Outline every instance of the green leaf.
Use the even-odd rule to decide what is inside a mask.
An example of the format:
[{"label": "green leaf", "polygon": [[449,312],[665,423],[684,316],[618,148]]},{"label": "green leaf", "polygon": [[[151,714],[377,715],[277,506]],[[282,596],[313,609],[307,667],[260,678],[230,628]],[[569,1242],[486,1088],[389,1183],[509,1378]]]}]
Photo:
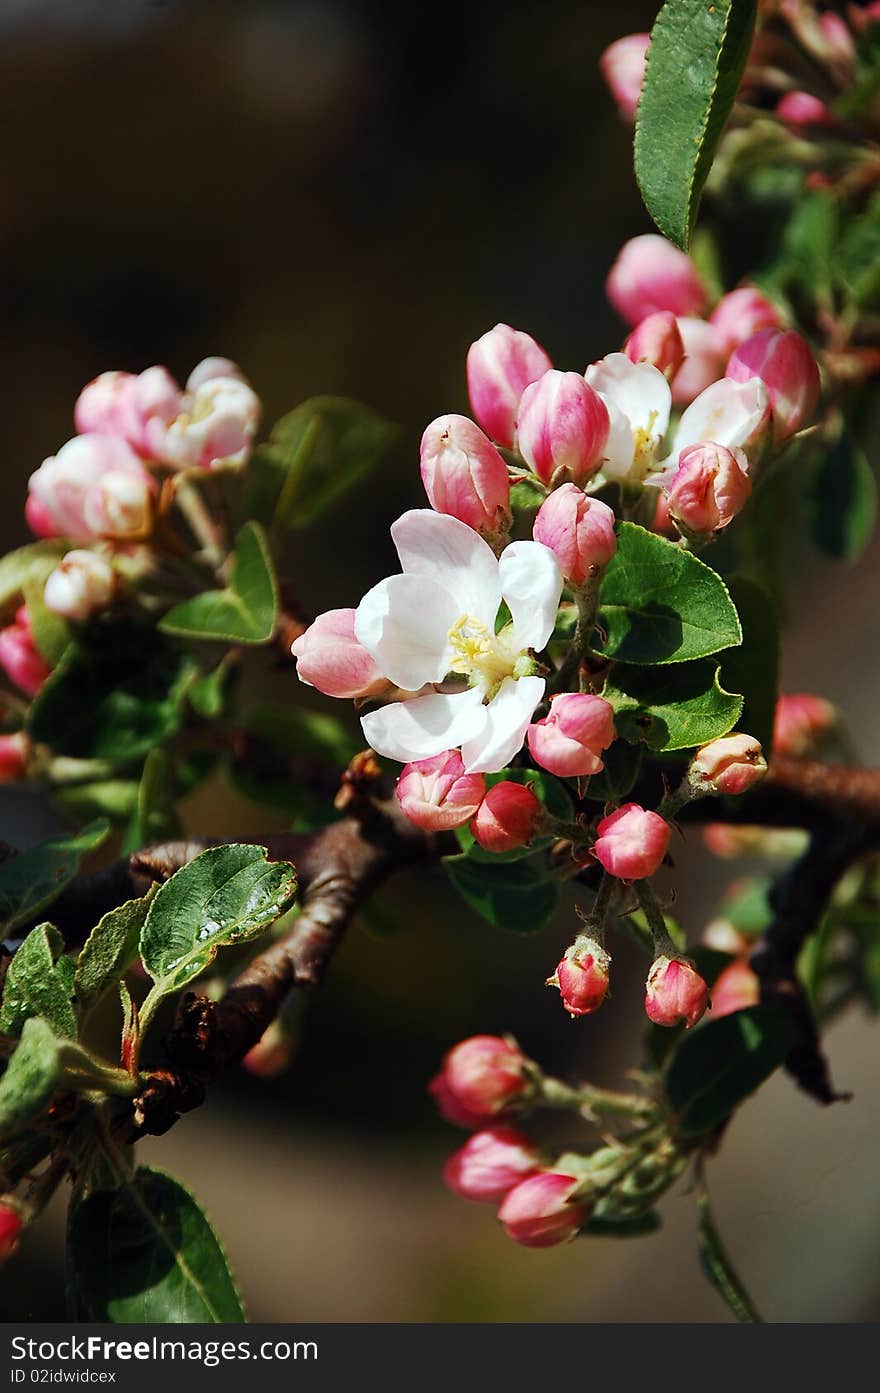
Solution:
[{"label": "green leaf", "polygon": [[557,907],[559,896],[558,882],[548,879],[538,867],[526,860],[496,864],[484,863],[463,854],[444,858],[444,867],[452,883],[468,904],[492,925],[518,933],[537,933],[550,921]]},{"label": "green leaf", "polygon": [[643,756],[642,745],[629,744],[625,739],[618,739],[603,754],[604,769],[598,774],[591,776],[587,788],[587,798],[605,803],[619,803],[632,789],[640,772]]},{"label": "green leaf", "polygon": [[101,844],[110,832],[106,819],[98,819],[77,833],[55,837],[3,862],[0,866],[0,919],[5,935],[33,918],[50,904],[78,872],[81,857]]},{"label": "green leaf", "polygon": [[723,581],[711,568],[675,544],[626,521],[618,525],[618,550],[606,571],[601,587],[599,621],[606,639],[597,649],[602,655],[637,665],[658,665],[705,657],[741,642],[742,634],[737,614]]},{"label": "green leaf", "polygon": [[45,582],[31,578],[25,585],[23,592],[34,641],[38,650],[49,665],[55,668],[71,642],[72,632],[70,624],[47,608],[44,601]]},{"label": "green leaf", "polygon": [[254,521],[245,524],[237,536],[229,585],[224,589],[202,593],[173,607],[160,621],[159,628],[164,632],[180,636],[235,643],[258,644],[270,641],[276,627],[278,602],[277,587],[272,560],[262,528]]},{"label": "green leaf", "polygon": [[726,692],[720,685],[718,664],[710,660],[666,666],[659,670],[614,664],[601,695],[614,707],[617,730],[627,740],[641,739],[654,751],[671,751],[695,747],[728,733],[736,725],[743,708],[743,697]]},{"label": "green leaf", "polygon": [[6,1136],[18,1130],[32,1118],[42,1112],[51,1099],[60,1081],[61,1075],[60,1049],[59,1042],[48,1023],[39,1017],[32,1017],[25,1022],[20,1040],[0,1080],[0,1136]]},{"label": "green leaf", "polygon": [[232,678],[234,665],[228,654],[215,667],[204,673],[191,684],[188,693],[189,702],[195,712],[206,720],[216,720],[223,712]]},{"label": "green leaf", "polygon": [[64,956],[64,941],[59,931],[50,924],[41,924],[31,931],[14,954],[6,975],[0,1012],[0,1032],[14,1036],[19,1035],[26,1019],[37,1015],[47,1022],[58,1037],[76,1039],[77,1025],[73,1007],[73,959]]},{"label": "green leaf", "polygon": [[154,631],[137,629],[131,623],[106,625],[88,640],[73,642],[30,706],[28,728],[33,738],[50,746],[57,753],[75,757],[129,762],[143,756],[178,732],[186,690],[197,669],[193,658],[173,648]]},{"label": "green leaf", "polygon": [[399,428],[359,403],[336,397],[318,397],[308,400],[276,423],[267,442],[256,451],[249,467],[245,505],[250,515],[274,529],[300,529],[312,523],[332,502],[378,465],[399,436]]},{"label": "green leaf", "polygon": [[52,791],[53,800],[72,820],[80,822],[99,816],[108,818],[113,822],[125,822],[132,816],[136,808],[140,783],[135,779],[121,779],[101,779],[87,782],[56,785]]},{"label": "green leaf", "polygon": [[90,1008],[111,987],[116,984],[137,957],[140,936],[150,904],[156,890],[154,886],[146,896],[128,901],[106,913],[91,932],[76,961],[74,983],[75,996],[84,1009]]},{"label": "green leaf", "polygon": [[260,703],[249,707],[244,711],[238,723],[241,729],[264,742],[278,752],[294,756],[298,755],[324,761],[335,768],[344,767],[364,744],[334,716],[289,703],[284,706],[267,703]]},{"label": "green leaf", "polygon": [[875,193],[864,211],[852,220],[846,230],[838,250],[835,268],[840,279],[852,300],[860,308],[876,308],[880,290],[880,195]]},{"label": "green leaf", "polygon": [[862,450],[847,432],[843,431],[835,443],[822,453],[813,472],[807,499],[808,520],[811,537],[817,547],[835,560],[854,562],[862,555],[873,534],[877,517],[877,486],[873,471]]},{"label": "green leaf", "polygon": [[152,842],[180,835],[181,823],[175,805],[177,791],[174,764],[166,750],[157,747],[149,753],[144,764],[136,805],[122,847],[123,854],[129,854]]},{"label": "green leaf", "polygon": [[737,1012],[684,1035],[678,1043],[667,1070],[665,1084],[669,1106],[678,1116],[676,1126],[680,1135],[699,1135],[715,1128],[726,1119],[736,1106],[761,1085],[784,1060],[796,1042],[797,1033],[790,1014],[779,1007],[757,1006]]},{"label": "green leaf", "polygon": [[79,1319],[138,1324],[242,1323],[246,1318],[225,1254],[208,1220],[191,1194],[176,1180],[162,1172],[141,1167],[117,1189],[95,1191],[71,1207],[67,1238],[67,1256]]},{"label": "green leaf", "polygon": [[730,689],[743,694],[744,704],[738,728],[759,740],[768,758],[772,747],[774,717],[779,687],[780,629],[777,608],[770,594],[758,583],[744,576],[734,576],[728,580],[729,591],[739,615],[743,631],[743,643],[721,655],[721,682]]},{"label": "green leaf", "polygon": [[220,947],[249,941],[268,927],[289,905],[297,888],[294,868],[287,862],[270,862],[263,847],[232,844],[208,849],[172,876],[158,891],[149,908],[140,941],[142,962],[157,986],[153,989],[161,996],[184,986],[212,962]]},{"label": "green leaf", "polygon": [[662,1221],[661,1215],[655,1210],[649,1210],[639,1215],[615,1215],[613,1211],[607,1213],[595,1212],[580,1232],[588,1235],[620,1238],[645,1236],[655,1232],[661,1227]]},{"label": "green leaf", "polygon": [[637,117],[635,137],[635,172],[647,208],[660,230],[681,248],[687,249],[701,194],[721,134],[731,110],[751,46],[758,0],[666,0],[654,24]]},{"label": "green leaf", "polygon": [[757,937],[767,929],[773,917],[768,896],[774,882],[770,876],[737,881],[726,894],[720,906],[720,916],[729,921],[738,932],[748,937]]},{"label": "green leaf", "polygon": [[701,1265],[708,1278],[739,1322],[746,1323],[763,1323],[749,1295],[731,1262],[714,1221],[707,1192],[702,1188],[699,1197],[699,1223],[698,1234]]},{"label": "green leaf", "polygon": [[43,585],[62,557],[69,549],[69,543],[62,539],[54,539],[34,542],[17,549],[0,558],[0,610],[4,610],[18,598],[23,598],[25,590],[31,585]]}]

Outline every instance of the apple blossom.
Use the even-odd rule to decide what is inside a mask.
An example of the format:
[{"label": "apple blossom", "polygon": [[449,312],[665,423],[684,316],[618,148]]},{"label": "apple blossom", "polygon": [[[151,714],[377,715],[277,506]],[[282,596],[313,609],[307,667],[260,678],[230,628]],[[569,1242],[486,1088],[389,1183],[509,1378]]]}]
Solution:
[{"label": "apple blossom", "polygon": [[[240,466],[248,461],[261,414],[261,404],[257,396],[240,375],[206,376],[197,369],[195,375],[196,386],[185,394],[180,414],[169,424],[165,436],[163,459],[175,468],[216,468],[222,465]],[[225,368],[225,360],[205,360]]]},{"label": "apple blossom", "polygon": [[646,315],[666,310],[678,316],[700,315],[706,304],[707,293],[695,265],[689,256],[658,234],[645,234],[625,242],[607,278],[606,291],[609,299],[622,318],[635,327]]},{"label": "apple blossom", "polygon": [[586,777],[600,772],[604,767],[601,754],[615,739],[614,712],[610,704],[601,697],[584,693],[560,693],[552,698],[547,716],[529,726],[527,736],[529,750],[538,764],[559,777]]},{"label": "apple blossom", "polygon": [[834,119],[830,108],[819,98],[810,93],[798,89],[784,93],[776,105],[776,116],[788,125],[796,128],[813,126],[818,127],[833,124]]},{"label": "apple blossom", "polygon": [[136,452],[120,437],[97,433],[77,436],[66,443],[55,456],[49,457],[30,478],[28,488],[34,507],[27,518],[38,520],[40,535],[65,536],[77,542],[103,538],[119,541],[133,540],[148,530],[151,522],[154,482]]},{"label": "apple blossom", "polygon": [[807,693],[795,694],[780,694],[775,709],[773,740],[774,753],[788,757],[801,758],[813,754],[821,744],[824,738],[837,726],[839,718],[835,707],[826,699]]},{"label": "apple blossom", "polygon": [[559,989],[565,1009],[573,1018],[588,1015],[597,1010],[604,1000],[608,990],[611,959],[605,949],[595,940],[585,935],[579,935],[563,956],[548,984],[555,986]]},{"label": "apple blossom", "polygon": [[443,1174],[446,1185],[462,1198],[477,1202],[499,1202],[516,1185],[529,1176],[537,1173],[540,1167],[540,1154],[528,1136],[511,1127],[501,1125],[477,1131],[445,1164]]},{"label": "apple blossom", "polygon": [[687,532],[697,536],[715,533],[729,525],[742,509],[750,496],[751,488],[746,457],[739,448],[733,451],[713,443],[692,445],[681,452],[677,468],[665,486],[670,516],[682,525]]},{"label": "apple blossom", "polygon": [[517,430],[517,441],[522,456],[542,481],[549,484],[558,471],[562,471],[567,481],[583,484],[601,467],[610,427],[608,408],[580,374],[552,369],[524,390],[520,403]]},{"label": "apple blossom", "polygon": [[782,327],[783,320],[779,310],[761,291],[751,286],[743,286],[724,295],[709,315],[709,322],[718,334],[722,353],[726,359],[738,345],[762,329]]},{"label": "apple blossom", "polygon": [[532,790],[525,785],[506,780],[493,785],[487,792],[470,825],[475,839],[484,850],[495,853],[503,853],[528,845],[539,830],[543,812],[542,805]]},{"label": "apple blossom", "polygon": [[623,119],[629,122],[634,122],[645,73],[650,37],[649,33],[634,33],[615,40],[601,55],[599,66],[604,79]]},{"label": "apple blossom", "polygon": [[696,790],[736,796],[746,792],[767,774],[767,764],[759,741],[747,734],[734,733],[709,742],[698,749],[689,766],[688,777],[692,787]]},{"label": "apple blossom", "polygon": [[395,791],[402,810],[411,822],[427,831],[446,831],[462,825],[471,819],[477,811],[485,795],[485,780],[481,774],[466,774],[459,751],[450,750],[427,759],[406,764],[399,778]]},{"label": "apple blossom", "polygon": [[685,347],[678,319],[669,311],[657,311],[640,321],[626,340],[623,351],[632,362],[648,362],[660,370],[669,379],[673,379],[681,367],[685,354]]},{"label": "apple blossom", "polygon": [[667,852],[672,828],[661,816],[634,803],[629,803],[622,806],[599,822],[594,852],[604,869],[616,877],[628,880],[641,879],[652,876],[660,866]]},{"label": "apple blossom", "polygon": [[579,1182],[571,1176],[550,1172],[544,1172],[535,1176],[525,1179],[508,1192],[499,1209],[498,1216],[512,1239],[524,1246],[538,1248],[553,1246],[571,1239],[585,1222],[589,1212],[588,1206],[570,1202]]},{"label": "apple blossom", "polygon": [[0,784],[12,783],[23,777],[27,768],[27,762],[30,749],[30,742],[25,732],[17,732],[10,734],[0,734]]},{"label": "apple blossom", "polygon": [[458,415],[446,415],[429,424],[422,437],[420,450],[421,476],[429,500],[434,511],[452,516],[478,531],[495,536],[510,524],[510,485],[506,463],[481,429],[465,417]]},{"label": "apple blossom", "polygon": [[608,564],[617,549],[614,512],[607,504],[586,494],[574,484],[568,482],[552,492],[539,509],[533,527],[534,539],[552,551],[566,580],[574,586],[582,586]]},{"label": "apple blossom", "polygon": [[744,961],[737,961],[724,968],[717,978],[710,992],[712,1019],[718,1019],[735,1012],[760,1004],[760,982],[754,970]]},{"label": "apple blossom", "polygon": [[812,351],[804,338],[793,330],[784,331],[769,328],[760,331],[738,346],[729,360],[726,373],[728,379],[747,386],[752,379],[760,379],[765,385],[771,405],[775,437],[782,443],[808,423],[816,407],[820,390],[819,369]]},{"label": "apple blossom", "polygon": [[386,690],[388,685],[370,655],[355,637],[355,609],[330,610],[318,617],[291,645],[291,652],[297,660],[297,673],[300,680],[329,696],[356,699],[369,697]]},{"label": "apple blossom", "polygon": [[[697,397],[684,412],[674,435],[669,456],[662,466],[664,475],[674,474],[682,454],[689,446],[710,443],[732,450],[741,449],[751,463],[759,457],[768,439],[772,419],[770,399],[767,389],[759,378],[753,377],[747,381],[733,381],[728,377],[714,383]],[[662,475],[651,482],[664,483]]]},{"label": "apple blossom", "polygon": [[749,950],[750,940],[737,929],[731,921],[723,917],[717,917],[707,925],[702,935],[702,942],[705,947],[739,958],[745,955]]},{"label": "apple blossom", "polygon": [[688,1028],[697,1023],[705,1013],[709,1000],[709,993],[705,981],[691,964],[680,959],[661,956],[653,964],[646,983],[645,1010],[652,1023],[662,1026],[671,1027],[684,1023]]},{"label": "apple blossom", "polygon": [[[505,767],[522,746],[532,713],[544,695],[545,679],[537,675],[533,653],[543,650],[554,629],[563,580],[553,553],[539,543],[525,540],[508,545],[499,558],[477,533],[457,519],[424,509],[405,513],[390,529],[404,572],[378,583],[361,601],[355,619],[355,635],[390,682],[410,692],[454,678],[460,690],[437,690],[386,706],[361,718],[366,741],[379,753],[406,764],[460,746],[466,772],[495,772]],[[496,634],[496,620],[503,599],[512,619]]]},{"label": "apple blossom", "polygon": [[519,1100],[528,1086],[524,1055],[514,1043],[501,1037],[481,1035],[471,1037],[457,1044],[444,1058],[441,1070],[430,1083],[429,1090],[443,1116],[458,1125],[475,1128],[492,1119]]},{"label": "apple blossom", "polygon": [[162,459],[166,429],[182,409],[182,394],[178,385],[164,367],[154,366],[139,374],[116,371],[102,373],[82,390],[74,408],[74,421],[79,434],[95,433],[122,437],[143,459]]},{"label": "apple blossom", "polygon": [[44,603],[49,610],[71,620],[81,622],[110,605],[116,586],[116,577],[112,566],[106,557],[97,552],[81,549],[69,551],[47,579],[44,590]]},{"label": "apple blossom", "polygon": [[688,316],[678,318],[677,323],[684,350],[684,357],[680,368],[672,380],[672,393],[673,403],[678,406],[686,406],[723,375],[727,357],[720,335],[712,324],[702,319]]},{"label": "apple blossom", "polygon": [[29,616],[26,606],[21,606],[16,613],[13,623],[0,631],[0,665],[12,682],[29,697],[35,696],[51,672],[51,668],[36,647]]},{"label": "apple blossom", "polygon": [[672,402],[670,387],[663,373],[648,362],[633,363],[624,353],[613,353],[588,368],[584,377],[604,401],[610,418],[610,428],[602,470],[606,478],[641,483],[653,469],[668,427]]},{"label": "apple blossom", "polygon": [[469,396],[475,418],[488,435],[502,446],[512,448],[515,440],[517,413],[524,389],[553,367],[547,352],[528,334],[502,323],[497,325],[472,344],[468,352],[466,369]]}]

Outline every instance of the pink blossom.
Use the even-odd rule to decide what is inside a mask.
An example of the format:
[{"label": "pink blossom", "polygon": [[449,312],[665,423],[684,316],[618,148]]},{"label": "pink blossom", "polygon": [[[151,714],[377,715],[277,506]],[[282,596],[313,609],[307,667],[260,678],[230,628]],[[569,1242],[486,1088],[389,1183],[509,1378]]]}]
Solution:
[{"label": "pink blossom", "polygon": [[453,516],[478,531],[498,535],[510,521],[510,487],[507,465],[495,447],[480,428],[464,416],[448,415],[434,421],[423,433],[420,450],[421,474],[428,498],[435,511]]},{"label": "pink blossom", "polygon": [[631,124],[635,119],[646,67],[650,37],[649,33],[636,33],[622,37],[611,44],[603,53],[600,59],[601,72],[624,120]]},{"label": "pink blossom", "polygon": [[539,800],[529,787],[506,780],[496,784],[488,790],[471,824],[471,831],[479,844],[486,852],[501,853],[528,845],[537,833],[543,810]]},{"label": "pink blossom", "polygon": [[502,323],[497,325],[472,344],[467,355],[467,381],[470,400],[476,420],[491,438],[507,448],[513,448],[520,399],[526,387],[537,380],[552,367],[552,362],[543,348],[528,334]]},{"label": "pink blossom", "polygon": [[733,962],[721,972],[715,982],[710,994],[712,1019],[715,1020],[758,1004],[760,1000],[760,985],[758,977],[746,961]]},{"label": "pink blossom", "polygon": [[444,1058],[441,1070],[430,1083],[429,1090],[444,1117],[459,1125],[472,1128],[492,1120],[520,1098],[528,1084],[524,1056],[515,1044],[501,1037],[480,1034],[460,1042]]},{"label": "pink blossom", "polygon": [[611,958],[601,945],[589,936],[580,935],[567,950],[548,983],[559,988],[565,1010],[574,1018],[589,1015],[598,1009],[604,1001],[609,987]]},{"label": "pink blossom", "polygon": [[705,744],[697,751],[690,764],[689,775],[692,785],[703,790],[709,789],[720,794],[737,796],[746,792],[762,779],[767,772],[767,765],[760,742],[750,735],[735,733],[717,739]]},{"label": "pink blossom", "polygon": [[615,739],[614,712],[610,704],[601,697],[584,693],[562,693],[552,697],[548,715],[529,727],[527,737],[530,752],[538,764],[559,777],[586,777],[600,772],[604,767],[601,754]]},{"label": "pink blossom", "polygon": [[780,442],[786,440],[808,423],[814,412],[820,394],[820,375],[815,357],[806,340],[793,330],[785,331],[769,328],[760,331],[740,345],[731,356],[726,373],[728,379],[742,383],[758,377],[764,384],[770,399],[775,435]]},{"label": "pink blossom", "polygon": [[14,684],[29,697],[35,696],[51,672],[51,668],[42,656],[36,646],[26,606],[21,606],[16,613],[13,624],[0,630],[0,665]]},{"label": "pink blossom", "polygon": [[482,774],[467,774],[459,751],[451,750],[423,760],[411,762],[404,767],[397,784],[396,793],[403,812],[410,821],[427,831],[448,831],[469,821],[477,811],[485,794],[485,780]]},{"label": "pink blossom", "polygon": [[95,551],[77,549],[68,552],[47,579],[44,591],[44,603],[50,611],[76,622],[81,622],[110,605],[116,589],[116,577],[112,566],[106,557]]},{"label": "pink blossom", "polygon": [[471,1201],[498,1203],[516,1185],[529,1176],[538,1172],[541,1156],[529,1137],[509,1126],[494,1126],[477,1132],[446,1162],[443,1174],[446,1185],[461,1197]]},{"label": "pink blossom", "polygon": [[712,443],[690,446],[681,453],[677,469],[666,486],[669,514],[689,532],[699,536],[714,533],[726,527],[743,508],[752,491],[745,454],[737,449],[733,451]]},{"label": "pink blossom", "polygon": [[543,482],[548,483],[561,470],[567,479],[582,484],[599,470],[610,431],[609,411],[601,398],[579,373],[552,370],[526,388],[520,402],[517,430],[518,447],[525,460]]},{"label": "pink blossom", "polygon": [[647,979],[645,1003],[646,1014],[653,1023],[660,1026],[673,1027],[683,1023],[690,1028],[702,1018],[708,1006],[709,994],[705,981],[690,963],[662,956],[655,960]]},{"label": "pink blossom", "polygon": [[765,328],[782,328],[782,317],[776,306],[754,286],[744,286],[725,294],[712,311],[709,320],[719,337],[723,356],[727,358],[739,344]]},{"label": "pink blossom", "polygon": [[606,289],[610,301],[621,316],[634,327],[648,315],[661,311],[669,311],[677,316],[698,316],[706,305],[707,293],[696,267],[688,255],[657,234],[644,234],[625,243],[607,278]]},{"label": "pink blossom", "polygon": [[300,680],[329,696],[356,699],[376,695],[386,689],[388,685],[372,658],[354,636],[355,609],[337,609],[321,614],[291,645],[291,650],[297,661],[297,673]]},{"label": "pink blossom", "polygon": [[574,483],[566,483],[551,493],[542,505],[535,519],[533,530],[534,539],[552,551],[566,580],[580,587],[607,565],[617,550],[617,539],[615,531],[615,514],[611,508],[600,500],[587,495]]},{"label": "pink blossom", "polygon": [[672,828],[661,816],[634,803],[627,803],[599,822],[594,851],[603,868],[616,877],[628,880],[642,879],[652,876],[660,866],[667,852]]},{"label": "pink blossom", "polygon": [[714,326],[703,319],[686,316],[679,318],[677,322],[684,349],[684,359],[672,382],[673,403],[678,406],[687,406],[714,382],[723,376],[727,358],[721,338]]},{"label": "pink blossom", "polygon": [[150,527],[155,484],[140,458],[122,438],[103,434],[84,434],[69,440],[56,455],[45,460],[29,481],[28,519],[37,523],[40,535],[65,536],[77,541],[88,541],[98,538],[120,541],[133,540],[143,535]]},{"label": "pink blossom", "polygon": [[675,377],[682,365],[686,350],[679,321],[671,311],[660,311],[647,316],[638,324],[626,340],[623,351],[632,362],[649,362],[670,379]]},{"label": "pink blossom", "polygon": [[823,740],[838,724],[838,713],[832,704],[823,698],[807,693],[779,695],[775,711],[773,749],[775,754],[800,759],[816,752]]},{"label": "pink blossom", "polygon": [[553,1246],[572,1238],[587,1219],[589,1210],[587,1205],[570,1202],[579,1182],[571,1176],[550,1172],[545,1172],[524,1180],[508,1193],[502,1203],[498,1215],[510,1237],[523,1246],[537,1248]]}]

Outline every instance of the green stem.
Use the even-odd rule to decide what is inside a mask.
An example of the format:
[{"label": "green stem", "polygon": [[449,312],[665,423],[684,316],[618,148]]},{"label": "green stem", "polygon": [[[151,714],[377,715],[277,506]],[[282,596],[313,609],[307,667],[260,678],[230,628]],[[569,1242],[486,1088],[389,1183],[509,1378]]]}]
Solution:
[{"label": "green stem", "polygon": [[549,1108],[574,1111],[589,1119],[593,1114],[606,1116],[643,1119],[656,1114],[655,1106],[651,1101],[643,1097],[601,1089],[588,1084],[573,1086],[555,1078],[543,1077],[540,1083],[540,1099]]},{"label": "green stem", "polygon": [[549,684],[548,690],[552,693],[566,690],[581,662],[590,650],[590,642],[594,628],[599,604],[599,597],[602,571],[598,570],[585,584],[574,591],[578,612],[577,624],[570,648],[559,668]]},{"label": "green stem", "polygon": [[197,487],[185,477],[180,477],[177,482],[175,500],[188,525],[199,543],[205,560],[221,582],[225,580],[223,573],[227,552],[224,530],[213,517]]},{"label": "green stem", "polygon": [[651,933],[653,941],[655,957],[665,956],[675,959],[680,957],[679,950],[669,934],[659,902],[649,882],[645,881],[634,881],[633,887]]},{"label": "green stem", "polygon": [[610,875],[607,871],[603,871],[592,907],[584,922],[586,927],[599,942],[603,942],[605,921],[617,888],[616,878]]}]

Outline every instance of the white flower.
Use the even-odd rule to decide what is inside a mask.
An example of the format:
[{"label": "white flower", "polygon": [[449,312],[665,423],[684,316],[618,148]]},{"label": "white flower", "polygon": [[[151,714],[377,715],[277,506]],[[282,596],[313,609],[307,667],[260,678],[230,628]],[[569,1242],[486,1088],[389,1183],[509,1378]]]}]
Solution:
[{"label": "white flower", "polygon": [[[423,509],[405,513],[390,529],[404,572],[381,582],[364,597],[355,615],[355,635],[387,679],[405,690],[418,691],[426,685],[456,683],[457,689],[430,692],[371,712],[361,719],[365,736],[376,752],[404,763],[429,757],[460,745],[468,772],[494,772],[504,768],[523,745],[526,728],[546,689],[530,650],[543,650],[555,625],[563,580],[553,553],[539,542],[521,541],[507,546],[499,560],[479,534],[455,518]],[[496,621],[503,599],[512,619],[496,634]]]},{"label": "white flower", "polygon": [[700,394],[683,414],[674,437],[669,456],[661,468],[666,474],[675,470],[681,451],[695,444],[711,443],[723,446],[730,450],[743,449],[748,456],[750,448],[762,442],[771,421],[771,405],[766,386],[758,377],[739,383],[725,377],[714,383]]},{"label": "white flower", "polygon": [[613,353],[587,368],[585,380],[600,396],[608,409],[611,425],[602,472],[607,479],[642,483],[653,468],[669,424],[672,403],[670,387],[663,373],[648,362],[633,363],[624,353]]}]

